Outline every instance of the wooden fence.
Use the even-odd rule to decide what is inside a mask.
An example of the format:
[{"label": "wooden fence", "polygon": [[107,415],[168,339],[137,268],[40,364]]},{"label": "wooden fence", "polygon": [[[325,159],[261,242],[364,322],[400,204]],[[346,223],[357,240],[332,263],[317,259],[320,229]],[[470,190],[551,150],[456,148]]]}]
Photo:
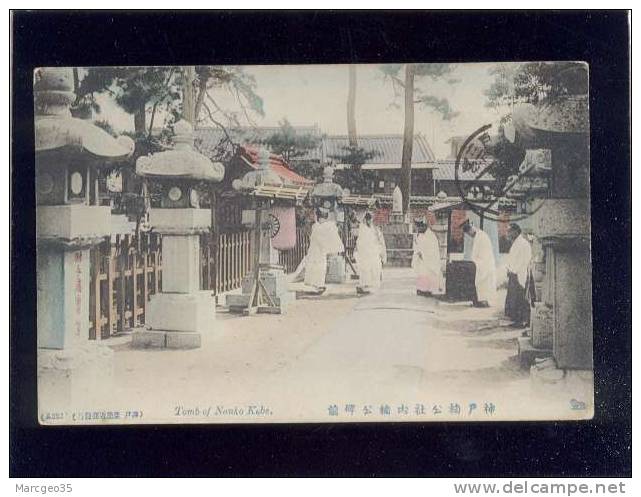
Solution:
[{"label": "wooden fence", "polygon": [[252,252],[253,248],[253,230],[247,229],[243,229],[215,234],[201,235],[201,288],[213,290],[215,295],[232,290],[240,287],[244,276],[251,271],[253,264]]},{"label": "wooden fence", "polygon": [[[202,289],[212,289],[216,295],[239,288],[241,286],[243,277],[253,269],[253,249],[254,239],[253,230],[245,229],[241,230],[223,232],[216,235],[201,235],[201,273]],[[309,235],[305,234],[303,229],[297,228],[297,245],[291,250],[281,251],[279,255],[279,263],[284,266],[287,273],[293,272],[306,254],[309,243]]]},{"label": "wooden fence", "polygon": [[[294,272],[308,251],[310,240],[310,230],[300,226],[296,228],[296,246],[292,249],[280,252],[279,263],[284,266],[287,273]],[[350,230],[343,230],[339,228],[339,233],[344,244],[347,256],[352,260],[356,242],[356,235]]]},{"label": "wooden fence", "polygon": [[113,240],[108,238],[101,244],[91,250],[90,308],[89,313],[90,324],[89,339],[105,339],[119,332],[143,325],[145,321],[146,304],[150,296],[161,290],[162,280],[161,240],[158,234],[142,234],[138,239],[130,235],[116,235]]},{"label": "wooden fence", "polygon": [[288,273],[295,271],[307,252],[310,240],[309,233],[301,227],[296,227],[296,243],[295,247],[289,250],[281,251],[279,255],[279,263],[285,268],[285,272]]},{"label": "wooden fence", "polygon": [[[160,235],[142,233],[138,239],[130,235],[118,235],[91,249],[90,307],[89,312],[90,325],[89,339],[106,339],[116,334],[145,324],[145,314],[150,296],[162,290],[162,241]],[[253,230],[247,229],[226,230],[217,234],[201,234],[201,288],[213,290],[216,295],[239,288],[245,275],[253,269]],[[298,226],[296,246],[290,250],[280,252],[279,261],[287,273],[293,272],[306,254],[309,244],[309,231]],[[345,244],[350,245],[351,238]]]}]

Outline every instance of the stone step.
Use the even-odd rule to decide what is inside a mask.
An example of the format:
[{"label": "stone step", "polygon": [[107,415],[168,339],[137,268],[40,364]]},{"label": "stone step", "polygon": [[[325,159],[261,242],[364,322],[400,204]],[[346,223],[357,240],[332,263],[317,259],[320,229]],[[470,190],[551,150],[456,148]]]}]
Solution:
[{"label": "stone step", "polygon": [[520,337],[517,339],[518,343],[518,353],[520,364],[523,369],[529,369],[534,363],[536,359],[552,357],[552,350],[546,349],[535,348],[532,344],[530,337]]}]

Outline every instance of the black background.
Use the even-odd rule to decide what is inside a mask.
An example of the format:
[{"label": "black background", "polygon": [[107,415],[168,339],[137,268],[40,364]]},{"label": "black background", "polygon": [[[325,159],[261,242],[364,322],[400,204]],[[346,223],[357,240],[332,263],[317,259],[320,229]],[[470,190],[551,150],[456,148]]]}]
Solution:
[{"label": "black background", "polygon": [[[631,475],[631,237],[630,90],[628,23],[627,12],[358,12],[107,12],[14,12],[12,20],[12,219],[11,337],[10,344],[10,472],[12,476],[526,476],[622,476]],[[36,325],[35,224],[32,70],[39,66],[338,63],[505,61],[578,60],[590,63],[590,87],[594,343],[596,417],[590,422],[410,423],[212,426],[39,427],[36,417]]]}]

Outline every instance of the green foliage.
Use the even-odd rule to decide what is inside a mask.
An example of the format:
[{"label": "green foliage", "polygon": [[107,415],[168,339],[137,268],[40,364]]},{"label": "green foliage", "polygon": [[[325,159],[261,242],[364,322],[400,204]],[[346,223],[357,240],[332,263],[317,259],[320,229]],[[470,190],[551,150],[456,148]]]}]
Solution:
[{"label": "green foliage", "polygon": [[118,135],[115,131],[111,123],[104,119],[94,120],[93,124],[102,129],[108,133],[113,137],[117,137]]},{"label": "green foliage", "polygon": [[378,151],[373,150],[369,151],[359,147],[345,146],[340,149],[344,152],[337,155],[329,155],[330,158],[344,164],[348,164],[356,169],[360,169],[362,165],[366,163],[371,159],[380,155]]},{"label": "green foliage", "polygon": [[525,150],[518,146],[509,142],[504,136],[500,135],[492,140],[486,147],[487,152],[491,155],[492,159],[487,171],[490,174],[495,178],[499,190],[502,190],[511,175],[518,174],[518,168],[525,156]]},{"label": "green foliage", "polygon": [[197,103],[196,116],[197,121],[203,119],[212,121],[214,115],[218,113],[223,115],[227,121],[236,126],[240,125],[237,118],[237,112],[222,109],[215,101],[210,90],[222,89],[227,91],[234,96],[247,121],[252,122],[246,110],[248,109],[260,116],[264,116],[264,101],[256,92],[257,86],[254,76],[246,72],[242,66],[196,66],[195,70],[197,78],[197,84],[204,93],[201,100],[206,111],[204,114]]},{"label": "green foliage", "polygon": [[[416,96],[415,103],[419,103],[425,107],[433,110],[439,114],[445,120],[450,120],[458,116],[459,113],[454,111],[446,98],[440,98],[430,94],[427,91],[421,84],[421,80],[426,78],[436,81],[446,77],[451,76],[446,80],[450,84],[457,84],[460,80],[452,76],[455,66],[451,64],[443,63],[429,63],[427,64],[412,64],[410,69],[414,72],[415,79],[414,92]],[[405,82],[402,76],[406,66],[402,64],[387,64],[379,67],[385,79],[391,82],[394,90],[395,97],[397,98],[402,96],[405,86]],[[390,107],[400,108],[400,105],[395,101],[390,104]]]},{"label": "green foliage", "polygon": [[335,171],[335,181],[342,186],[351,190],[352,193],[365,194],[372,194],[371,182],[375,180],[375,174],[371,171],[363,170],[362,166],[371,159],[379,155],[379,151],[369,151],[360,147],[344,146],[342,154],[329,156],[331,158],[341,164],[349,165],[346,168]]},{"label": "green foliage", "polygon": [[413,64],[414,72],[417,77],[421,77],[425,76],[430,78],[433,80],[437,80],[449,74],[451,74],[455,67],[451,64],[445,63],[430,63],[426,64]]},{"label": "green foliage", "polygon": [[136,113],[142,104],[152,105],[157,104],[174,104],[181,99],[181,88],[180,73],[174,68],[161,68],[150,67],[146,68],[127,68],[115,77],[113,90],[116,103],[129,113]]},{"label": "green foliage", "polygon": [[489,74],[495,78],[489,89],[485,93],[488,107],[498,107],[518,103],[553,103],[561,101],[571,95],[585,95],[588,91],[588,75],[587,66],[580,62],[534,62],[536,63],[510,64],[498,64],[489,70]]},{"label": "green foliage", "polygon": [[453,119],[459,115],[459,112],[453,111],[448,100],[444,98],[440,98],[430,95],[420,96],[419,95],[418,100],[423,106],[431,108],[441,115],[442,119],[448,121]]},{"label": "green foliage", "polygon": [[171,98],[180,99],[180,89],[177,81],[175,68],[155,67],[136,68],[128,67],[97,67],[86,69],[86,75],[82,78],[76,92],[77,96],[76,105],[88,105],[97,111],[101,110],[95,101],[95,93],[109,93],[114,99],[116,103],[128,113],[133,113],[137,111],[141,102],[152,104],[156,102]]},{"label": "green foliage", "polygon": [[[102,93],[110,95],[125,112],[136,115],[143,108],[151,107],[153,120],[154,112],[162,109],[167,117],[166,121],[160,124],[165,127],[170,127],[183,114],[182,103],[183,71],[177,67],[96,67],[81,70],[85,76],[80,79],[76,92],[77,98],[74,107],[78,113],[88,109],[99,112],[100,108],[95,96]],[[233,93],[243,110],[245,105],[252,111],[262,116],[264,112],[263,100],[256,94],[256,82],[253,76],[246,73],[241,66],[196,66],[197,83],[203,82],[204,91],[213,88],[224,88]]]},{"label": "green foliage", "polygon": [[316,183],[322,181],[323,177],[323,173],[324,165],[311,161],[297,161],[293,163],[289,163],[290,168],[291,168],[298,174]]},{"label": "green foliage", "polygon": [[[511,121],[512,106],[522,103],[543,104],[556,104],[573,95],[585,95],[588,91],[588,77],[587,66],[580,62],[537,62],[517,64],[500,63],[490,68],[489,73],[495,79],[486,91],[486,106],[502,110],[501,124]],[[496,179],[499,187],[503,186],[511,175],[518,174],[518,168],[524,157],[524,149],[508,141],[500,135],[486,149],[495,158],[488,170]]]},{"label": "green foliage", "polygon": [[259,142],[268,147],[272,153],[282,155],[287,162],[298,157],[304,156],[311,150],[318,148],[322,137],[309,133],[298,133],[285,117],[279,123],[279,129],[266,138]]},{"label": "green foliage", "polygon": [[378,67],[385,77],[398,77],[404,64],[384,64]]}]

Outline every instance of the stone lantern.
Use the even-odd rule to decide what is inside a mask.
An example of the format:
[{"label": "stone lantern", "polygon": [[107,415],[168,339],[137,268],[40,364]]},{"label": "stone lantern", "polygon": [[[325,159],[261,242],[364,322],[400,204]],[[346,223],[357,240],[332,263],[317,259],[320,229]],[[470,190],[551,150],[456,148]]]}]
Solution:
[{"label": "stone lantern", "polygon": [[[254,228],[253,251],[253,270],[243,277],[240,294],[231,294],[226,296],[226,304],[231,312],[248,314],[257,313],[285,313],[289,303],[295,300],[295,294],[289,291],[287,279],[283,268],[278,262],[278,252],[272,247],[271,238],[277,228],[275,218],[270,212],[273,200],[253,195],[249,208],[243,211],[243,225]],[[232,185],[235,190],[251,194],[261,187],[283,187],[282,179],[271,168],[269,151],[261,147],[258,158],[258,168],[233,181]]]},{"label": "stone lantern", "polygon": [[[587,95],[571,95],[561,102],[547,106],[523,104],[516,108],[513,115],[517,141],[528,150],[525,161],[532,170],[551,177],[546,189],[545,198],[532,220],[534,233],[542,246],[544,267],[538,269],[537,287],[541,288],[540,302],[535,308],[532,318],[532,339],[519,339],[519,347],[522,357],[539,354],[538,347],[552,350],[555,366],[564,370],[592,370],[592,328],[589,172],[589,122]],[[534,160],[535,156],[542,160]]]},{"label": "stone lantern", "polygon": [[200,208],[198,184],[202,182],[220,182],[225,174],[222,163],[213,163],[193,148],[194,136],[192,124],[182,120],[175,124],[175,149],[140,157],[136,164],[136,174],[160,187],[161,192],[160,207],[150,209],[149,224],[155,232],[162,235],[163,272],[162,283],[162,292],[151,296],[146,321],[147,330],[134,333],[132,344],[136,347],[176,348],[197,348],[201,346],[201,335],[214,329],[215,300],[211,290],[200,291],[200,234],[209,230],[211,225],[211,209]]},{"label": "stone lantern", "polygon": [[323,171],[323,181],[315,185],[311,192],[311,196],[313,205],[330,211],[330,215],[334,220],[341,221],[341,213],[338,209],[338,203],[344,194],[343,188],[333,181],[334,173],[334,168],[330,166],[326,166]]},{"label": "stone lantern", "polygon": [[[108,360],[109,350],[89,341],[90,248],[110,234],[111,224],[110,207],[100,206],[98,196],[98,176],[101,168],[116,161],[128,158],[134,150],[134,142],[126,137],[115,138],[91,123],[71,116],[70,107],[75,98],[72,68],[44,68],[36,70],[34,83],[35,101],[35,134],[37,262],[37,325],[39,381],[43,395],[55,391],[59,402],[70,395],[72,383],[79,377],[89,378],[86,372],[77,373],[83,366],[101,364],[100,358]],[[111,365],[107,363],[102,373],[106,376]],[[63,389],[53,388],[52,381]]]}]

